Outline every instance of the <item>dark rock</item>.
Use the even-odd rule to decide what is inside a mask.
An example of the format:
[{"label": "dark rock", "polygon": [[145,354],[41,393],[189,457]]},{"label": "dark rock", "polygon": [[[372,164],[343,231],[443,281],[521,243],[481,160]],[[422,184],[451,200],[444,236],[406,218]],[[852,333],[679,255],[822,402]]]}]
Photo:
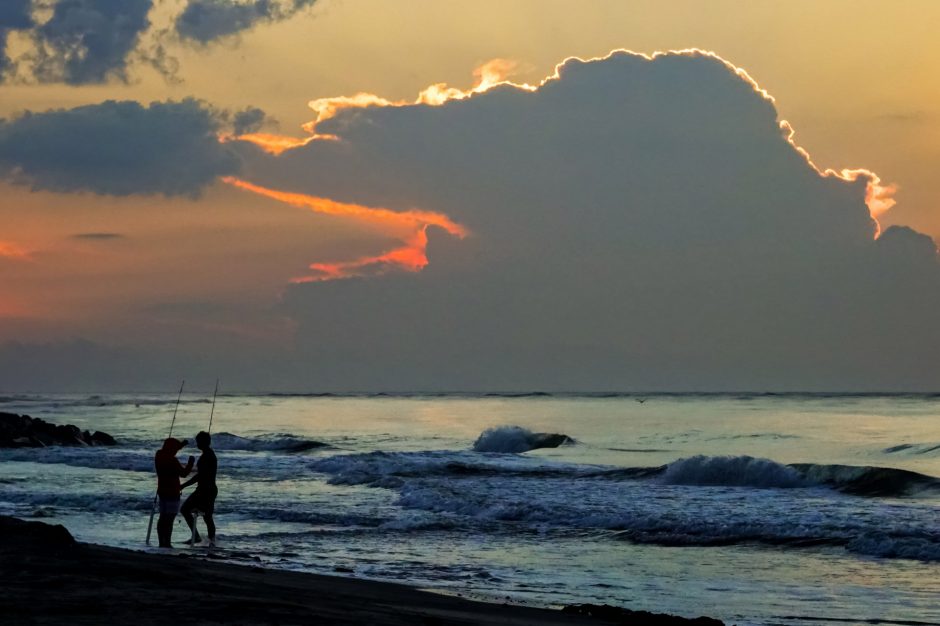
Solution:
[{"label": "dark rock", "polygon": [[579,604],[566,606],[561,610],[564,613],[591,617],[622,626],[725,626],[722,621],[707,617],[687,618],[666,614],[660,614],[643,611],[635,611],[610,605]]},{"label": "dark rock", "polygon": [[101,445],[112,446],[117,444],[116,440],[110,435],[101,431],[95,431],[90,437],[92,445]]},{"label": "dark rock", "polygon": [[29,544],[52,549],[73,547],[76,543],[75,539],[63,525],[52,525],[41,522],[27,521],[5,516],[0,516],[0,535],[3,545],[18,545]]},{"label": "dark rock", "polygon": [[41,447],[53,445],[72,446],[105,445],[115,445],[116,441],[109,434],[97,431],[92,436],[87,431],[83,433],[79,428],[73,425],[59,425],[48,423],[41,419],[23,415],[0,412],[0,448],[7,447]]}]

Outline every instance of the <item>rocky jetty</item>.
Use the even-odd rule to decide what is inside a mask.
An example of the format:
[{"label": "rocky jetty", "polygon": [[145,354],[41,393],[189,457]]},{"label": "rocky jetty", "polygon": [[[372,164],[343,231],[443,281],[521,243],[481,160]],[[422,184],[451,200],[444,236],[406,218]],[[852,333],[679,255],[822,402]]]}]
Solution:
[{"label": "rocky jetty", "polygon": [[115,439],[109,434],[99,431],[91,432],[87,430],[83,431],[75,425],[58,425],[49,423],[41,419],[23,415],[0,412],[0,448],[23,447],[42,447],[55,445],[68,446],[111,446],[116,444]]}]

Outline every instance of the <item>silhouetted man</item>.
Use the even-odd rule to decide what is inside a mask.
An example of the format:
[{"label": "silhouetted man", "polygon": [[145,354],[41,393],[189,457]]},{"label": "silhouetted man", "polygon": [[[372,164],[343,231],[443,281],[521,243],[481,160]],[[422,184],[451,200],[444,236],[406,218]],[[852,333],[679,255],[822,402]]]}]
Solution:
[{"label": "silhouetted man", "polygon": [[160,547],[171,548],[171,537],[175,518],[180,509],[181,488],[180,478],[189,474],[196,459],[192,456],[189,457],[187,465],[183,466],[175,456],[186,445],[186,441],[181,441],[174,438],[167,438],[164,442],[162,448],[156,452],[154,460],[158,481],[157,493],[159,500],[159,516],[157,526],[157,531]]},{"label": "silhouetted man", "polygon": [[194,511],[201,513],[205,521],[208,536],[210,543],[214,543],[216,532],[213,516],[215,500],[218,492],[216,484],[217,464],[217,458],[210,446],[211,442],[211,437],[209,433],[202,431],[195,436],[196,444],[202,453],[197,463],[197,474],[181,486],[185,487],[193,484],[197,485],[196,489],[185,501],[181,510],[183,516],[193,534],[192,540],[197,542],[201,541],[198,530],[195,526]]}]

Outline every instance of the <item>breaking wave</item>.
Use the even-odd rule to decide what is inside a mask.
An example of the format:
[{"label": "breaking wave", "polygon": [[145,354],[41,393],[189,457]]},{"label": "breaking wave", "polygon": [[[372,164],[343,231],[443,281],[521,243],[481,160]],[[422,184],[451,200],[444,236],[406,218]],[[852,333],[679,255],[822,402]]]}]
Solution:
[{"label": "breaking wave", "polygon": [[678,485],[725,486],[742,486],[764,488],[783,488],[804,487],[808,485],[804,476],[792,467],[769,460],[747,456],[719,457],[702,456],[700,455],[675,461],[666,466],[661,478],[664,483]]},{"label": "breaking wave", "polygon": [[521,453],[541,448],[555,448],[563,445],[575,443],[573,439],[564,434],[550,433],[536,433],[518,426],[500,426],[487,429],[478,437],[473,446],[473,450],[480,452],[505,453]]}]

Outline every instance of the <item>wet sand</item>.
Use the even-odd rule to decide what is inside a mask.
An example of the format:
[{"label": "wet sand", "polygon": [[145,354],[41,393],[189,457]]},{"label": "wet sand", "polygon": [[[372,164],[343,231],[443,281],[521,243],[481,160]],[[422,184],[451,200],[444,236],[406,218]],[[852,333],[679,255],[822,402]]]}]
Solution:
[{"label": "wet sand", "polygon": [[[448,625],[452,624],[573,626],[580,625],[661,623],[638,614],[632,617],[616,616],[612,621],[552,610],[473,601],[426,592],[402,585],[341,577],[281,571],[204,559],[184,553],[163,554],[112,548],[76,542],[64,527],[0,516],[0,622],[7,624],[162,624],[185,623],[218,624],[339,624]],[[663,617],[666,623],[690,623],[694,621]]]}]

